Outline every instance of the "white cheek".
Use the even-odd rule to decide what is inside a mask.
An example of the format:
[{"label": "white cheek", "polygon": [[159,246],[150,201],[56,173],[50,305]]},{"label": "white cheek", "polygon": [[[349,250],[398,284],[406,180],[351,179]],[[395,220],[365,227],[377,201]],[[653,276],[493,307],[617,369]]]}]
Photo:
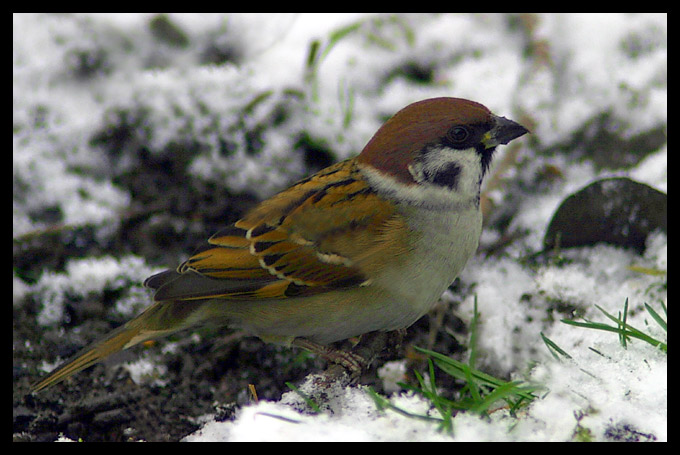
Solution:
[{"label": "white cheek", "polygon": [[[360,166],[361,171],[372,186],[386,197],[411,205],[440,210],[460,209],[478,204],[480,185],[482,174],[482,163],[481,158],[475,149],[459,150],[445,148],[436,150],[430,150],[420,162],[412,163],[408,168],[414,179],[413,184],[406,184],[399,181],[390,175],[380,171],[369,165]],[[431,183],[425,176],[449,171],[454,165],[459,171],[451,185]]]},{"label": "white cheek", "polygon": [[444,150],[434,155],[437,157],[433,159],[435,165],[442,169],[453,164],[457,165],[460,169],[460,173],[457,180],[457,190],[463,194],[478,194],[482,175],[482,162],[479,153],[473,149],[459,150],[452,151],[448,150]]}]

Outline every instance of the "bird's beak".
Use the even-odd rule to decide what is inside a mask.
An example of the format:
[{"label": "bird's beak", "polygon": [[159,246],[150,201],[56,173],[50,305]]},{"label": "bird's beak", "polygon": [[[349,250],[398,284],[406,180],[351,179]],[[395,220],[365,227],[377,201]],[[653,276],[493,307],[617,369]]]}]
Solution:
[{"label": "bird's beak", "polygon": [[501,144],[507,144],[511,141],[529,132],[529,130],[517,123],[504,117],[495,116],[495,126],[489,131],[487,133],[482,140],[487,149],[495,147]]}]

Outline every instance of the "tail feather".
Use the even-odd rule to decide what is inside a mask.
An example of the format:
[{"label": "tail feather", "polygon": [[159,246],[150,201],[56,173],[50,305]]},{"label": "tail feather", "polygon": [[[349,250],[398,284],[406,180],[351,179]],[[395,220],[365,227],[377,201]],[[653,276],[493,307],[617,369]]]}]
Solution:
[{"label": "tail feather", "polygon": [[98,362],[114,353],[125,349],[132,339],[137,335],[136,330],[128,328],[124,325],[113,331],[105,338],[81,350],[72,360],[53,371],[46,377],[31,386],[31,393],[37,392],[43,389],[56,384],[76,373]]},{"label": "tail feather", "polygon": [[190,316],[199,305],[182,302],[158,302],[136,318],[114,330],[102,339],[88,346],[75,355],[73,359],[58,368],[41,380],[31,385],[30,392],[35,393],[58,383],[115,353],[129,348],[142,342],[170,334],[197,324],[198,320]]}]

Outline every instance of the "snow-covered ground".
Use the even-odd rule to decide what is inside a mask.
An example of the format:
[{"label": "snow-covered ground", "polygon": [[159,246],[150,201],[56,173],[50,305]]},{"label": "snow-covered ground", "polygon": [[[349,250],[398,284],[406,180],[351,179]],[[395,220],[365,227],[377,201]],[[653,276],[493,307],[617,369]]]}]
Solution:
[{"label": "snow-covered ground", "polygon": [[[598,124],[622,142],[667,126],[667,14],[440,14],[331,14],[169,15],[148,25],[153,16],[141,14],[35,15],[13,15],[13,237],[17,239],[52,226],[46,207],[58,212],[60,225],[92,225],[102,239],[117,226],[132,197],[111,178],[136,166],[124,152],[114,164],[98,150],[91,133],[102,129],[116,107],[142,107],[147,136],[142,139],[152,155],[187,141],[202,150],[190,159],[192,175],[264,198],[308,172],[301,153],[292,153],[301,132],[313,132],[315,143],[325,144],[337,161],[358,153],[386,116],[414,101],[437,96],[456,96],[482,102],[494,112],[525,124],[533,133],[522,141],[516,165],[504,168],[504,182],[537,182],[527,175],[543,175],[542,189],[510,194],[520,188],[509,183],[495,187],[488,196],[498,205],[514,205],[508,232],[524,233],[500,254],[472,259],[459,279],[474,288],[480,315],[478,369],[542,385],[541,396],[514,418],[501,408],[486,419],[462,412],[454,418],[453,435],[439,433],[435,425],[378,409],[362,387],[332,390],[323,413],[308,413],[295,392],[286,393],[279,402],[262,401],[238,410],[234,421],[216,422],[207,415],[205,426],[185,440],[406,441],[548,441],[628,439],[667,441],[667,354],[637,339],[622,347],[616,334],[575,327],[559,322],[566,315],[553,312],[557,301],[590,320],[607,322],[595,304],[616,315],[629,299],[628,323],[666,341],[666,335],[644,309],[645,302],[660,313],[667,300],[665,276],[639,270],[667,271],[667,239],[662,232],[649,237],[644,255],[604,244],[564,252],[568,263],[529,263],[523,258],[540,250],[547,225],[562,199],[597,178],[625,175],[667,193],[667,150],[665,141],[629,165],[607,165],[580,149],[597,148]],[[62,296],[95,289],[120,276],[139,283],[154,270],[138,256],[73,259],[62,274],[47,272],[33,285],[14,275],[14,302],[29,293],[40,293],[45,303],[37,322],[53,325],[63,317]],[[402,408],[427,413],[429,405],[415,395],[397,392],[390,398]],[[572,357],[554,359],[540,336],[541,331]],[[475,297],[471,293],[457,311],[469,323]],[[482,236],[482,247],[496,243],[501,235],[492,225]],[[124,308],[141,289],[134,286],[118,303]],[[252,153],[253,139],[243,131],[257,131],[257,153]],[[281,120],[274,120],[281,105],[287,106]]]}]

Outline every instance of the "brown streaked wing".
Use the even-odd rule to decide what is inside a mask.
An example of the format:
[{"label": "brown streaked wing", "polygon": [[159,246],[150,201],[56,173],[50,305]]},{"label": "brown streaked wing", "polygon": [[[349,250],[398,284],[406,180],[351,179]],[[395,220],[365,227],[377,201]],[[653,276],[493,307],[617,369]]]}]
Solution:
[{"label": "brown streaked wing", "polygon": [[338,289],[357,286],[367,281],[365,265],[371,263],[376,252],[386,253],[378,244],[393,246],[390,238],[383,232],[384,228],[395,220],[392,205],[377,196],[360,176],[352,161],[344,161],[328,168],[261,203],[233,225],[217,233],[209,239],[210,247],[194,255],[180,266],[176,277],[161,279],[151,277],[148,281],[150,287],[157,286],[156,300],[221,298],[239,300],[263,300],[312,295]]}]

